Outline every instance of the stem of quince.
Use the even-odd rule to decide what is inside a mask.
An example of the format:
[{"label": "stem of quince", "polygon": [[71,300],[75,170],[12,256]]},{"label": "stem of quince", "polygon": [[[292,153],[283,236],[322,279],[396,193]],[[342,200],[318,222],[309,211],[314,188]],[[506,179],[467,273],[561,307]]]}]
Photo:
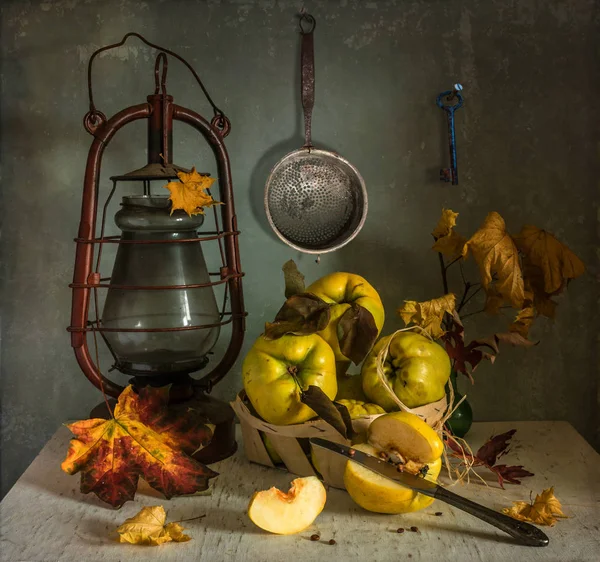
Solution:
[{"label": "stem of quince", "polygon": [[297,376],[298,371],[298,367],[296,365],[292,365],[287,368],[288,372],[293,379],[297,385],[301,395],[304,391],[304,390]]}]

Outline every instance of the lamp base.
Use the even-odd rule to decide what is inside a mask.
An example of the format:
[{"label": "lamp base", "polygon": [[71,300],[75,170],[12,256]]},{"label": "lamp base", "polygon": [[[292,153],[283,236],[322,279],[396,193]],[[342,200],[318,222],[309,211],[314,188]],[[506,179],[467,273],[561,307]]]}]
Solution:
[{"label": "lamp base", "polygon": [[[235,415],[229,404],[205,394],[198,388],[193,388],[193,394],[187,400],[170,403],[169,408],[173,414],[179,417],[188,416],[190,426],[207,423],[215,426],[211,443],[193,455],[194,459],[205,464],[211,464],[225,459],[234,454],[238,447],[235,439]],[[110,419],[110,415],[106,404],[104,401],[92,409],[90,418]],[[117,401],[109,400],[110,407],[114,409]]]}]

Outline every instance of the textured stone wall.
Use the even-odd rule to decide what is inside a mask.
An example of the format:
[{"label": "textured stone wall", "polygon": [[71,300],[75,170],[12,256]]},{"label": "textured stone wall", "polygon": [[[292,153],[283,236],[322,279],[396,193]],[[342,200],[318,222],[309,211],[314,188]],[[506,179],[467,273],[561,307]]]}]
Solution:
[{"label": "textured stone wall", "polygon": [[[503,214],[512,233],[528,222],[551,230],[585,261],[589,271],[561,297],[556,321],[540,320],[531,336],[541,343],[530,351],[504,348],[495,365],[484,365],[476,372],[476,385],[464,385],[479,420],[569,420],[587,439],[597,444],[598,368],[597,218],[598,154],[598,13],[593,0],[335,1],[305,2],[306,8],[317,17],[316,42],[317,91],[313,125],[314,143],[340,152],[360,169],[369,191],[369,215],[363,231],[353,243],[316,264],[313,257],[289,250],[270,232],[262,206],[265,178],[279,157],[302,144],[297,65],[299,44],[295,16],[303,2],[275,1],[5,0],[2,4],[2,303],[1,396],[2,418],[2,489],[6,492],[62,421],[86,416],[101,397],[80,372],[69,346],[70,289],[85,160],[91,138],[80,125],[87,108],[86,67],[90,54],[98,47],[119,40],[127,31],[137,31],[187,57],[231,119],[234,129],[227,140],[235,185],[248,320],[246,349],[279,307],[282,295],[281,264],[293,257],[310,280],[337,269],[364,274],[380,292],[388,310],[387,334],[402,324],[392,311],[405,299],[422,300],[440,295],[441,283],[430,234],[443,206],[459,212],[460,231],[472,233],[492,209]],[[98,107],[108,115],[141,101],[153,90],[152,52],[135,40],[98,59],[94,74]],[[454,188],[438,181],[438,169],[447,162],[444,115],[434,104],[435,96],[458,80],[464,85],[465,107],[456,114],[461,184]],[[119,134],[106,152],[101,188],[105,194],[109,176],[137,168],[145,163],[145,129],[141,123]],[[175,144],[176,162],[214,172],[214,163],[196,134],[177,126]],[[209,107],[186,71],[172,61],[169,72],[170,90],[177,102],[209,115]],[[215,392],[230,399],[241,385],[239,363]],[[475,315],[466,326],[472,335],[485,335],[497,325]]]}]

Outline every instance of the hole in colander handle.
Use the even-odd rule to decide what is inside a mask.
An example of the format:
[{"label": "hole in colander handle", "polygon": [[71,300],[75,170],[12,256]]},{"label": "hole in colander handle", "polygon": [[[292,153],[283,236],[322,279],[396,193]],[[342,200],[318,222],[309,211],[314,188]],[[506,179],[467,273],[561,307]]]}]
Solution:
[{"label": "hole in colander handle", "polygon": [[312,146],[311,139],[311,131],[312,113],[314,105],[314,86],[315,82],[314,61],[314,47],[313,34],[316,24],[314,17],[306,13],[302,13],[300,20],[300,31],[302,36],[301,47],[301,98],[304,116],[305,140],[305,148],[309,148]]}]

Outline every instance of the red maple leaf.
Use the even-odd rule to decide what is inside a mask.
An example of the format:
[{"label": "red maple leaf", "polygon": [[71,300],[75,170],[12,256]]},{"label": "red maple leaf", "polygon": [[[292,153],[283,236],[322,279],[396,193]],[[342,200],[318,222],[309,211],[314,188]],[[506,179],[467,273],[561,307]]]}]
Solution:
[{"label": "red maple leaf", "polygon": [[60,467],[69,474],[81,473],[81,493],[93,492],[102,500],[115,507],[120,507],[126,502],[134,498],[140,476],[152,487],[164,494],[167,499],[176,495],[190,494],[207,489],[209,480],[218,474],[192,458],[192,454],[212,439],[212,431],[201,423],[190,424],[189,419],[173,416],[168,409],[168,387],[160,388],[145,387],[137,395],[132,386],[128,386],[121,394],[111,419],[87,419],[67,425],[76,438],[71,440],[67,456]]},{"label": "red maple leaf", "polygon": [[521,484],[520,478],[522,478],[535,475],[522,467],[522,465],[516,465],[496,464],[497,460],[508,453],[509,442],[517,430],[513,429],[502,434],[492,437],[481,446],[475,455],[471,455],[465,450],[463,450],[452,436],[448,436],[445,441],[446,445],[452,450],[452,456],[460,459],[464,461],[465,459],[475,467],[483,466],[495,473],[500,487],[504,489],[504,481],[514,484]]}]

